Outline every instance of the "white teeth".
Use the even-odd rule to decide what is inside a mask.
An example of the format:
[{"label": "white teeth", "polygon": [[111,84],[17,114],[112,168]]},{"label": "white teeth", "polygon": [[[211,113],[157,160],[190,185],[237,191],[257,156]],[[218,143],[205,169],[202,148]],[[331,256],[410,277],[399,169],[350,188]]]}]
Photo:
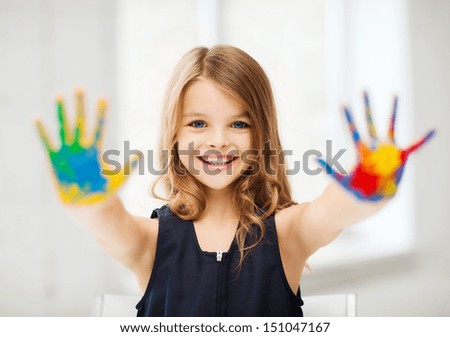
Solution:
[{"label": "white teeth", "polygon": [[234,161],[232,160],[236,158],[232,158],[224,162],[225,161],[213,161],[207,160],[203,158],[202,159],[202,160],[210,164],[217,165],[221,165],[226,164],[232,161]]}]

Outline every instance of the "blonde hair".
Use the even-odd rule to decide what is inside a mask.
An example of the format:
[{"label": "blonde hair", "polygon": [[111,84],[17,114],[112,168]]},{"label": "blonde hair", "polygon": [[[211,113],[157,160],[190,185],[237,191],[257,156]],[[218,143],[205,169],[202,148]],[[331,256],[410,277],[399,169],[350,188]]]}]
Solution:
[{"label": "blonde hair", "polygon": [[[240,225],[236,233],[236,241],[240,253],[239,268],[246,257],[263,239],[266,232],[262,221],[278,210],[298,204],[291,199],[291,189],[286,174],[285,159],[278,132],[276,112],[272,90],[267,76],[259,64],[249,55],[236,47],[225,45],[216,45],[210,49],[203,47],[194,48],[183,56],[175,68],[165,93],[163,108],[162,123],[158,149],[160,165],[164,168],[164,174],[159,175],[152,185],[151,192],[154,197],[169,202],[169,206],[173,213],[185,220],[194,220],[200,217],[206,207],[205,190],[201,183],[185,169],[178,156],[177,147],[177,136],[180,130],[183,97],[189,85],[202,78],[210,80],[234,98],[251,117],[252,145],[257,153],[253,167],[239,177],[233,184],[233,202],[240,215]],[[168,198],[159,197],[154,190],[161,181]],[[255,234],[258,227],[260,231],[259,237]],[[247,236],[250,244],[245,246]]]}]

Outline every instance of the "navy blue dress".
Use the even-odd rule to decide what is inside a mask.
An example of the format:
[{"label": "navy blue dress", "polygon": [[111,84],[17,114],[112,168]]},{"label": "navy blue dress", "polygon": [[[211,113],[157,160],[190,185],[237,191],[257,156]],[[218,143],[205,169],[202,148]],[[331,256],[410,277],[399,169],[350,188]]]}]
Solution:
[{"label": "navy blue dress", "polygon": [[296,295],[292,292],[283,270],[275,227],[274,214],[264,220],[266,231],[265,239],[246,258],[239,274],[236,265],[239,261],[240,254],[235,238],[227,252],[219,253],[202,251],[198,242],[193,222],[189,220],[184,220],[175,215],[166,204],[152,211],[151,218],[158,217],[159,227],[155,259],[153,269],[145,294],[136,306],[138,316],[199,316],[203,317],[210,316],[260,317],[265,316],[281,317],[288,316],[303,316],[302,307],[303,303],[299,287]]}]

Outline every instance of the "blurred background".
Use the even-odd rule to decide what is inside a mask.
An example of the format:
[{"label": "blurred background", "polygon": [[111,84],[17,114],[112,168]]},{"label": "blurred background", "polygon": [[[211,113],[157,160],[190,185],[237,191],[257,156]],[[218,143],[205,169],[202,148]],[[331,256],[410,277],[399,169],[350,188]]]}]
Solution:
[{"label": "blurred background", "polygon": [[[357,293],[357,315],[362,316],[450,316],[450,236],[448,196],[450,181],[445,175],[450,170],[449,145],[450,77],[450,2],[446,0],[157,0],[0,0],[0,218],[0,316],[89,316],[95,294],[139,294],[137,284],[131,272],[103,253],[93,238],[69,217],[57,199],[45,154],[32,121],[40,116],[57,144],[55,97],[63,94],[72,121],[74,112],[74,90],[81,85],[85,90],[89,124],[93,128],[96,101],[104,96],[110,102],[104,148],[124,151],[124,142],[129,140],[131,149],[142,150],[150,161],[157,140],[163,93],[173,69],[184,53],[199,45],[231,44],[244,50],[259,62],[271,80],[277,105],[280,131],[284,149],[292,151],[288,158],[290,167],[305,165],[302,155],[311,148],[326,153],[326,140],[332,140],[332,154],[346,150],[339,162],[349,171],[355,161],[355,153],[341,110],[341,103],[351,106],[362,136],[367,136],[361,91],[368,90],[379,135],[386,135],[393,94],[399,94],[397,130],[398,146],[405,147],[432,128],[437,128],[438,135],[410,160],[397,197],[379,214],[346,230],[335,242],[317,252],[309,262],[313,270],[302,277],[302,296],[348,292]],[[154,175],[146,173],[132,176],[120,193],[127,208],[133,213],[146,216],[164,203],[151,198],[148,191]],[[294,198],[300,202],[316,198],[330,180],[325,174],[310,176],[303,169],[290,177]]]}]

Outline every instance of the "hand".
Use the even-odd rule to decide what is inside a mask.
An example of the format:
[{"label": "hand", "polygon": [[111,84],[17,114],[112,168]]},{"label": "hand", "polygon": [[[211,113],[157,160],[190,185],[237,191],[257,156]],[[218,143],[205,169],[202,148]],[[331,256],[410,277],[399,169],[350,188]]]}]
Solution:
[{"label": "hand", "polygon": [[371,201],[376,201],[393,197],[396,192],[403,173],[404,167],[409,156],[432,138],[435,134],[435,130],[433,130],[412,145],[405,149],[401,149],[395,145],[394,131],[398,99],[394,96],[392,115],[388,135],[388,141],[383,142],[379,142],[372,118],[367,92],[363,92],[364,97],[366,116],[371,142],[370,147],[362,142],[353,120],[352,115],[349,109],[344,106],[344,112],[352,134],[353,140],[356,146],[358,157],[358,163],[353,171],[348,175],[343,175],[333,170],[323,159],[318,159],[319,164],[343,187],[360,199]]},{"label": "hand", "polygon": [[65,204],[92,204],[106,200],[112,194],[124,183],[130,173],[130,166],[134,167],[137,160],[128,163],[118,173],[111,175],[102,175],[103,169],[109,169],[101,159],[100,154],[105,117],[105,112],[107,104],[105,100],[100,100],[98,104],[98,110],[97,123],[94,134],[90,137],[85,133],[85,116],[82,90],[77,90],[76,95],[76,106],[77,110],[76,125],[72,131],[68,124],[62,98],[57,98],[57,112],[59,123],[61,145],[59,149],[52,145],[40,120],[35,121],[41,140],[49,156],[60,197]]}]

